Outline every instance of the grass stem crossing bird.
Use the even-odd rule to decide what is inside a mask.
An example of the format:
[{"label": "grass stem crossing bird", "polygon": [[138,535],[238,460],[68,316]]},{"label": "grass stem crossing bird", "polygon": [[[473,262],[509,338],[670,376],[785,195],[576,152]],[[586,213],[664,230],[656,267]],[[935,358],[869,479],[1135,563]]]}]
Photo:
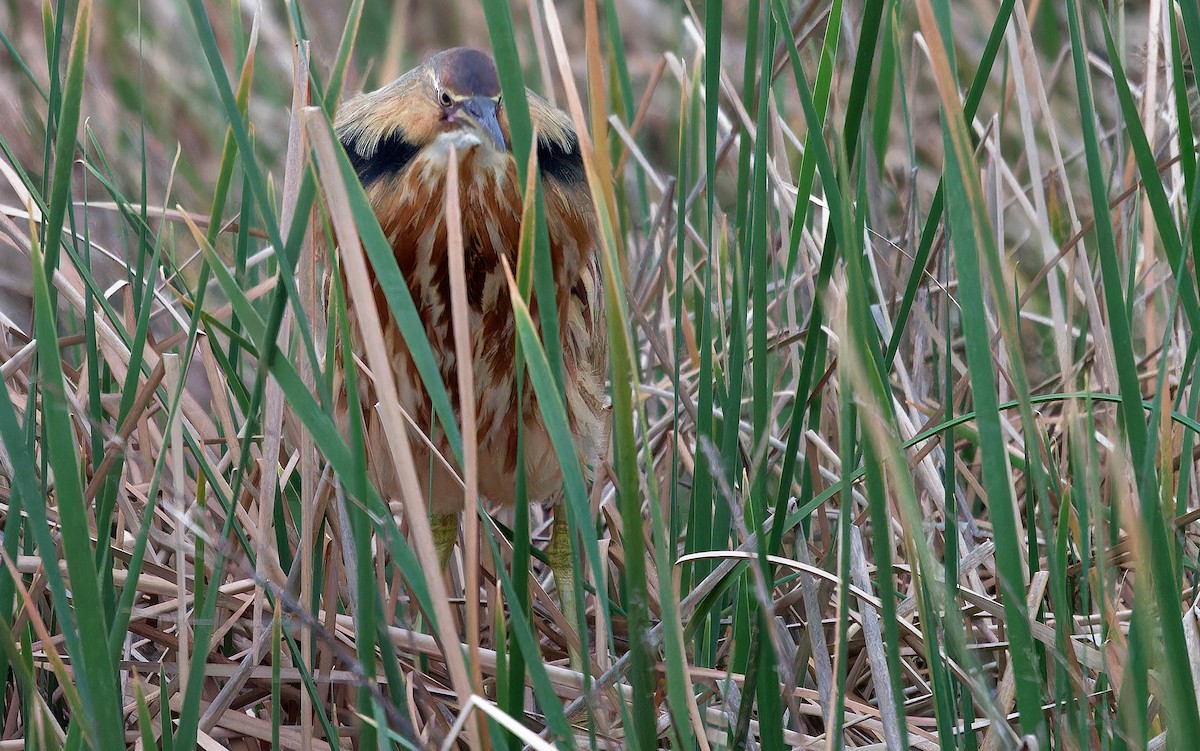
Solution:
[{"label": "grass stem crossing bird", "polygon": [[[415,302],[452,404],[458,409],[457,367],[451,312],[445,192],[449,155],[457,159],[462,231],[479,454],[478,477],[480,494],[501,505],[514,503],[518,424],[524,428],[523,458],[529,499],[558,498],[562,481],[558,462],[538,406],[528,388],[522,405],[516,399],[515,325],[503,262],[515,269],[521,226],[521,193],[496,66],[488,53],[457,47],[437,54],[385,87],[343,103],[334,127],[356,170]],[[578,454],[585,467],[594,466],[608,442],[605,388],[608,360],[596,223],[578,143],[570,118],[530,91],[527,100],[536,136],[538,167],[542,179],[561,346],[567,415]],[[376,299],[393,373],[373,377],[395,377],[403,407],[443,456],[454,460],[446,438],[433,430],[433,409],[399,329],[377,284]],[[414,442],[414,457],[433,516],[431,524],[442,565],[453,547],[464,496],[459,480],[419,442]],[[386,498],[399,496],[397,481],[368,382],[363,396],[368,472]],[[563,514],[558,513],[552,534],[550,560],[565,615],[574,618],[570,554]]]}]

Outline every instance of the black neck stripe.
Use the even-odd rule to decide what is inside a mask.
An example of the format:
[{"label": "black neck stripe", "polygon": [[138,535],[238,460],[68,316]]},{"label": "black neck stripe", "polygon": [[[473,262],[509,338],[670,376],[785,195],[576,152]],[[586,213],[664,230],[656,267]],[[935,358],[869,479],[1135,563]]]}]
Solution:
[{"label": "black neck stripe", "polygon": [[366,186],[381,178],[398,174],[415,158],[420,149],[403,137],[399,130],[395,130],[380,140],[372,156],[364,157],[357,148],[358,139],[343,140],[343,145],[362,184]]},{"label": "black neck stripe", "polygon": [[542,176],[564,184],[583,183],[586,178],[582,157],[578,147],[578,139],[572,133],[565,147],[557,140],[541,136],[538,140],[538,164]]}]

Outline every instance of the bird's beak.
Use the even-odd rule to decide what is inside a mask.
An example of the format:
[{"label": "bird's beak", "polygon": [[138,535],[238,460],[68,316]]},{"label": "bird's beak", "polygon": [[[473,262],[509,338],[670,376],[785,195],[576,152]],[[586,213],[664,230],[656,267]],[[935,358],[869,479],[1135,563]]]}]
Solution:
[{"label": "bird's beak", "polygon": [[487,97],[473,97],[461,101],[459,105],[460,109],[467,114],[471,121],[493,139],[498,149],[503,150],[507,149],[499,123],[498,101]]}]

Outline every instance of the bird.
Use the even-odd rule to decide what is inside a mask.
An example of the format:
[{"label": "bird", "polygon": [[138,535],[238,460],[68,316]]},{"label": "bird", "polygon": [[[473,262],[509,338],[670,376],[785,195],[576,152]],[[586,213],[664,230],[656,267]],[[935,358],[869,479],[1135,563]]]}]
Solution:
[{"label": "bird", "polygon": [[[456,157],[477,421],[479,493],[496,504],[511,505],[515,500],[518,424],[524,428],[523,458],[528,498],[532,501],[561,499],[562,476],[545,422],[529,388],[518,406],[515,320],[504,265],[516,269],[522,214],[521,191],[497,69],[489,53],[469,48],[454,48],[437,53],[386,86],[343,102],[334,121],[335,131],[365,191],[412,296],[454,410],[459,404],[450,294],[445,193],[449,160]],[[608,354],[598,228],[577,135],[570,117],[531,90],[526,91],[543,191],[558,318],[566,412],[578,457],[585,468],[593,472],[608,444],[607,395]],[[406,344],[377,283],[373,280],[388,355],[403,409],[454,469],[431,457],[425,441],[413,441],[414,457],[431,511],[431,525],[441,567],[445,565],[456,540],[464,496],[445,432],[435,430],[432,407]],[[368,475],[385,497],[399,497],[397,480],[368,381],[362,401]],[[575,599],[565,515],[556,513],[548,553],[562,609],[574,626]],[[352,346],[361,347],[356,320],[351,320]]]}]

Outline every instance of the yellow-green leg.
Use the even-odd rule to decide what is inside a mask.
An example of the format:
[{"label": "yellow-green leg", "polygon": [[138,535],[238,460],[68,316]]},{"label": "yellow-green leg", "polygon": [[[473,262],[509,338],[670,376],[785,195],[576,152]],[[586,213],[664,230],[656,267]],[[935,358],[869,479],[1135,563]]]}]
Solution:
[{"label": "yellow-green leg", "polygon": [[[584,624],[577,621],[576,606],[576,593],[574,581],[569,532],[565,509],[556,509],[552,530],[547,552],[548,559],[558,593],[561,609],[569,624],[578,635],[583,634]],[[582,657],[572,650],[570,656],[570,663],[573,669],[582,669]]]},{"label": "yellow-green leg", "polygon": [[433,539],[438,557],[439,569],[445,568],[457,539],[458,529],[458,513],[436,514],[431,517],[430,524]]}]

